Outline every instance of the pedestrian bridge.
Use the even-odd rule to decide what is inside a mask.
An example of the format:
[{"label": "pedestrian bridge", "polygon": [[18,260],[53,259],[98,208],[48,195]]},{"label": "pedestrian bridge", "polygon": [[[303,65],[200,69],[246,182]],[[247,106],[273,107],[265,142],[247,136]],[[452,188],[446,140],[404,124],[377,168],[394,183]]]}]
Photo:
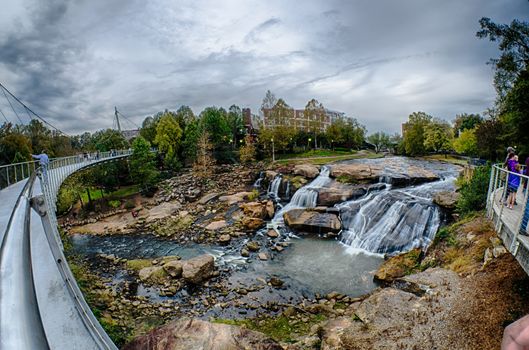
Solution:
[{"label": "pedestrian bridge", "polygon": [[[523,183],[529,180],[529,177],[522,175],[517,175],[504,169],[501,165],[495,165],[492,167],[487,198],[487,216],[493,221],[496,231],[500,236],[505,246],[517,260],[528,275],[529,273],[529,236],[526,235],[528,226],[529,214],[529,210],[528,201],[529,191],[524,191],[523,187]],[[504,202],[507,191],[507,183],[509,176],[521,176],[521,184],[516,195],[517,204],[511,209],[507,207]]]},{"label": "pedestrian bridge", "polygon": [[44,349],[117,349],[90,310],[70,270],[65,258],[56,218],[56,204],[58,191],[63,181],[70,175],[80,170],[106,162],[115,161],[130,156],[131,150],[101,153],[93,157],[79,156],[54,159],[50,161],[47,171],[39,169],[35,162],[21,163],[0,167],[0,250],[0,349],[33,350]]}]

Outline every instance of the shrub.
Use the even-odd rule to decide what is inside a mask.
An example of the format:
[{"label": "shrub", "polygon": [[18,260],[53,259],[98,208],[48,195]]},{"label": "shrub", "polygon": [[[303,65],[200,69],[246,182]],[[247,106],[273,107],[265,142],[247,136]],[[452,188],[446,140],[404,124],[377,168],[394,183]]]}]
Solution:
[{"label": "shrub", "polygon": [[259,191],[257,189],[253,189],[251,193],[248,195],[248,199],[251,201],[252,201],[256,200],[259,196]]},{"label": "shrub", "polygon": [[460,197],[457,204],[457,212],[462,215],[467,215],[473,212],[485,209],[490,176],[491,167],[488,165],[476,168],[472,177],[468,182],[462,184],[460,191],[461,196]]},{"label": "shrub", "polygon": [[127,200],[124,205],[125,209],[129,210],[135,208],[135,202],[132,200]]},{"label": "shrub", "polygon": [[117,208],[121,205],[121,202],[118,200],[109,200],[108,203],[108,205],[112,208],[116,209]]}]

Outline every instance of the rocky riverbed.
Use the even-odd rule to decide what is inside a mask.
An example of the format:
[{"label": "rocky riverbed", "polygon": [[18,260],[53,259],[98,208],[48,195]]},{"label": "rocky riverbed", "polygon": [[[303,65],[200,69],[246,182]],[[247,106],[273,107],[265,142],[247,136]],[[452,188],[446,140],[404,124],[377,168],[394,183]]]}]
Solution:
[{"label": "rocky riverbed", "polygon": [[[253,167],[227,166],[218,168],[211,179],[201,179],[186,171],[160,185],[160,190],[154,198],[137,202],[138,218],[122,210],[89,222],[62,221],[63,227],[71,235],[71,260],[88,300],[104,326],[118,344],[122,344],[158,325],[185,317],[241,325],[267,333],[285,348],[356,348],[347,336],[366,338],[358,333],[369,324],[372,310],[375,324],[389,315],[376,316],[372,304],[376,293],[390,293],[376,300],[393,300],[407,310],[411,301],[418,303],[429,295],[426,291],[453,283],[458,286],[460,275],[426,270],[420,280],[405,280],[404,274],[376,272],[384,256],[338,243],[345,231],[351,233],[351,221],[344,220],[344,215],[369,204],[363,203],[374,196],[399,193],[395,202],[387,199],[389,207],[400,206],[401,199],[429,209],[432,216],[438,214],[432,201],[434,194],[450,188],[450,179],[460,170],[440,163],[408,161],[395,160],[377,160],[362,164],[356,162],[334,165],[327,170],[327,177],[321,177],[322,170],[309,164],[263,170],[262,165]],[[186,320],[195,328],[229,335],[236,330]],[[425,251],[434,236],[427,236],[408,247]],[[412,343],[421,339],[403,331],[395,333],[394,339],[410,337]],[[384,327],[376,329],[369,341],[389,331]],[[413,318],[416,312],[404,312],[394,320]],[[376,274],[386,288],[378,289],[373,279]],[[449,202],[451,195],[443,193],[438,203]],[[398,270],[409,272],[423,262]],[[426,259],[425,267],[442,265]],[[188,327],[179,323],[168,328],[180,329]],[[392,246],[396,254],[401,247],[400,243]],[[269,343],[257,337],[262,344],[275,344],[273,340]],[[386,281],[390,275],[399,281]],[[277,327],[288,331],[275,333]],[[436,318],[425,323],[441,322]],[[449,286],[448,291],[458,288]]]}]

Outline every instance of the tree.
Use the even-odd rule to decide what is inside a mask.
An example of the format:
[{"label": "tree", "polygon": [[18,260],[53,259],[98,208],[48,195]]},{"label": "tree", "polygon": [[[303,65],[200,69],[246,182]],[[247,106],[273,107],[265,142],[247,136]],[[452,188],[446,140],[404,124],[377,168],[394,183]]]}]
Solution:
[{"label": "tree", "polygon": [[386,148],[390,147],[391,143],[390,139],[390,135],[387,134],[383,132],[378,132],[368,136],[367,141],[374,145],[375,147],[375,153],[379,153],[382,148]]},{"label": "tree", "polygon": [[151,143],[154,143],[154,139],[156,135],[156,128],[158,124],[159,120],[159,118],[158,118],[150,116],[145,118],[142,124],[142,126],[140,130],[140,135],[146,140]]},{"label": "tree", "polygon": [[100,152],[107,152],[112,150],[116,150],[128,148],[128,143],[119,131],[110,129],[99,131],[93,134],[90,144],[88,145],[88,149],[92,150],[96,150]]},{"label": "tree", "polygon": [[500,58],[491,59],[490,63],[495,65],[496,71],[494,82],[499,96],[500,102],[518,78],[521,72],[527,68],[529,61],[529,23],[517,20],[513,20],[510,25],[493,23],[490,18],[483,17],[479,21],[481,28],[476,34],[478,38],[489,38],[489,40],[494,42],[499,41],[498,47],[501,52]]},{"label": "tree", "polygon": [[213,146],[210,140],[210,137],[208,132],[204,130],[200,135],[198,140],[197,149],[197,157],[193,167],[194,171],[198,176],[205,178],[210,176],[212,172],[215,161],[212,155]]},{"label": "tree", "polygon": [[156,129],[156,135],[154,141],[158,148],[159,152],[164,153],[164,165],[173,170],[180,168],[180,163],[178,157],[178,151],[180,146],[182,134],[182,130],[176,119],[172,114],[166,113],[161,117]]},{"label": "tree", "polygon": [[185,160],[187,164],[191,164],[195,161],[197,152],[197,145],[201,132],[199,122],[197,119],[188,122],[185,129],[184,133],[183,148],[183,155]]},{"label": "tree", "polygon": [[246,135],[244,139],[244,144],[240,149],[240,161],[243,163],[250,163],[254,161],[255,161],[256,154],[256,150],[255,143],[252,136],[250,135]]},{"label": "tree", "polygon": [[184,127],[189,123],[195,120],[195,116],[192,110],[189,106],[183,105],[177,110],[176,114],[179,120],[182,120]]},{"label": "tree", "polygon": [[268,119],[267,126],[269,127],[292,126],[291,122],[294,116],[294,111],[281,97],[273,107],[268,114],[267,119]]},{"label": "tree", "polygon": [[342,144],[345,140],[344,130],[346,127],[346,123],[344,119],[342,118],[338,118],[326,129],[326,133],[327,139],[331,141],[331,146]]},{"label": "tree", "polygon": [[314,99],[311,99],[305,107],[304,112],[304,117],[308,122],[308,126],[309,130],[313,133],[314,137],[314,147],[317,148],[317,134],[323,130],[323,124],[326,116],[325,109],[321,103]]},{"label": "tree", "polygon": [[427,150],[431,150],[437,153],[441,151],[448,151],[451,147],[452,133],[452,129],[449,124],[445,121],[438,119],[433,119],[426,127],[424,135],[424,146]]},{"label": "tree", "polygon": [[235,105],[231,105],[229,109],[226,119],[227,119],[227,123],[231,133],[231,137],[230,142],[233,149],[237,146],[239,138],[243,138],[244,127],[241,108]]},{"label": "tree", "polygon": [[453,131],[455,138],[462,132],[469,129],[473,129],[484,120],[479,114],[472,114],[462,113],[464,114],[459,114],[455,117]]},{"label": "tree", "polygon": [[207,107],[200,115],[201,125],[202,129],[208,133],[210,141],[212,142],[215,148],[219,148],[227,145],[229,140],[230,134],[230,129],[227,122],[226,117],[226,111],[222,108],[211,107]]},{"label": "tree", "polygon": [[453,140],[453,147],[457,153],[465,154],[471,156],[476,156],[478,153],[477,143],[476,132],[477,127],[472,129],[466,129],[460,133],[459,137]]},{"label": "tree", "polygon": [[433,117],[423,112],[413,112],[409,117],[407,122],[404,126],[404,130],[403,141],[406,154],[413,156],[424,154],[426,149],[424,144],[425,138],[425,134],[426,128],[432,119]]},{"label": "tree", "polygon": [[523,70],[519,75],[512,88],[507,94],[504,100],[500,117],[500,121],[503,125],[502,142],[511,146],[519,145],[518,151],[524,154],[529,154],[529,71]]},{"label": "tree", "polygon": [[25,132],[31,140],[32,148],[37,152],[41,152],[42,150],[46,150],[50,156],[56,156],[52,150],[52,134],[50,130],[40,121],[36,119],[32,119],[26,127]]},{"label": "tree", "polygon": [[269,90],[267,90],[264,98],[262,102],[261,108],[261,112],[264,112],[265,109],[271,109],[276,105],[277,101],[277,99],[273,93]]},{"label": "tree", "polygon": [[503,154],[506,146],[502,143],[500,139],[503,132],[503,124],[497,119],[489,119],[478,125],[475,132],[477,143],[478,152],[479,156],[491,160],[497,160],[499,155]]},{"label": "tree", "polygon": [[8,164],[13,163],[20,160],[29,161],[31,158],[32,149],[30,139],[26,136],[20,133],[14,132],[10,132],[5,136],[0,139],[0,164]]},{"label": "tree", "polygon": [[159,175],[154,163],[154,155],[150,150],[151,144],[141,136],[139,136],[133,141],[132,146],[133,154],[129,157],[130,167],[130,172],[131,178],[135,183],[139,184],[143,193],[152,193]]}]

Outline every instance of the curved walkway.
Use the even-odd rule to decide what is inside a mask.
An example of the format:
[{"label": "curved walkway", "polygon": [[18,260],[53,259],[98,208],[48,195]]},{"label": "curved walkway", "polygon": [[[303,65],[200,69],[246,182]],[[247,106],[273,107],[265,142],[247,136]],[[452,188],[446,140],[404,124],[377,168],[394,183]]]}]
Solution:
[{"label": "curved walkway", "polygon": [[92,313],[85,301],[65,260],[55,214],[57,192],[62,182],[70,175],[79,170],[105,162],[118,160],[130,156],[130,150],[102,154],[96,159],[86,159],[77,156],[57,159],[51,162],[46,176],[40,181],[36,180],[35,175],[4,188],[0,192],[0,349],[117,349]]}]

